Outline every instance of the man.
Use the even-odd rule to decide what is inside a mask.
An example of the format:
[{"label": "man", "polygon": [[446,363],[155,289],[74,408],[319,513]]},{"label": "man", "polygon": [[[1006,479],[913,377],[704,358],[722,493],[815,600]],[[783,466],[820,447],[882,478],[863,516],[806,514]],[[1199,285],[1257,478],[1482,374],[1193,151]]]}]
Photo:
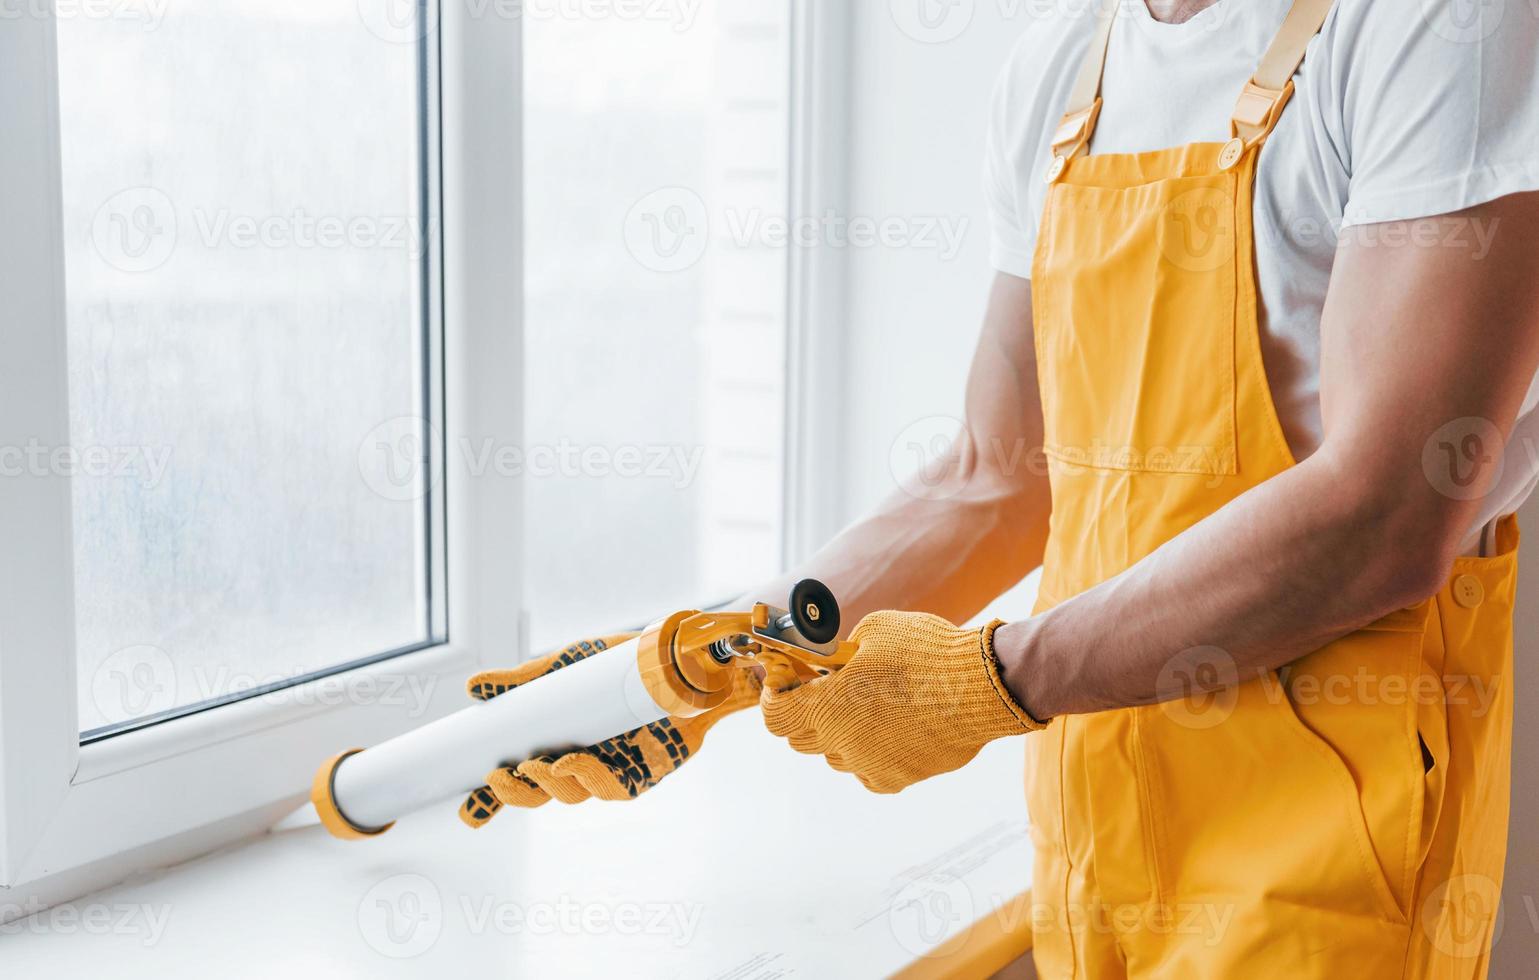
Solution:
[{"label": "man", "polygon": [[[803,686],[768,677],[761,702],[769,729],[884,793],[965,764],[988,740],[1028,731],[1037,966],[1044,976],[1483,976],[1505,852],[1511,715],[1511,618],[1517,530],[1510,517],[1539,475],[1528,441],[1539,429],[1539,22],[1523,4],[1421,0],[1128,0],[1116,8],[1071,4],[1031,25],[1012,56],[997,93],[987,168],[997,274],[968,388],[966,425],[940,477],[955,494],[899,494],[795,572],[828,582],[857,626],[858,654],[845,670]],[[717,717],[761,698],[748,684],[723,710],[494,774],[464,813],[477,824],[503,804],[636,796],[689,756]],[[1036,615],[1022,622],[955,628],[1039,565],[1044,574]],[[484,696],[552,668],[550,661],[475,679]],[[1227,923],[1216,933],[1179,928],[1183,920]],[[791,578],[754,594],[778,601]]]}]

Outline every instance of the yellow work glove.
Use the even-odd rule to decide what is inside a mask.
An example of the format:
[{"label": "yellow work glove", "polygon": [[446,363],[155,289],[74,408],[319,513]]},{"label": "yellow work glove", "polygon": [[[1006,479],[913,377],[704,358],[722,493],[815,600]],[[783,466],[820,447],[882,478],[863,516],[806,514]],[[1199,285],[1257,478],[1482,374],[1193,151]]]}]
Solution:
[{"label": "yellow work glove", "polygon": [[916,782],[964,766],[989,741],[1043,728],[1016,703],[1003,684],[991,642],[998,620],[981,629],[961,629],[935,615],[901,612],[877,612],[865,618],[849,637],[858,649],[847,665],[834,673],[800,685],[778,674],[768,680],[760,699],[768,731],[786,738],[796,751],[825,755],[832,768],[855,774],[870,791],[893,794]]},{"label": "yellow work glove", "polygon": [[[589,747],[557,756],[539,756],[512,767],[503,767],[487,775],[487,785],[471,793],[460,810],[460,818],[471,827],[483,826],[505,805],[534,808],[554,799],[570,805],[594,797],[615,802],[635,798],[682,765],[701,745],[708,730],[722,718],[757,702],[760,684],[750,671],[739,671],[731,696],[722,705],[689,719],[670,717]],[[481,672],[466,682],[470,697],[486,701],[549,673],[631,639],[635,634],[621,634],[578,642],[554,654],[510,669]]]}]

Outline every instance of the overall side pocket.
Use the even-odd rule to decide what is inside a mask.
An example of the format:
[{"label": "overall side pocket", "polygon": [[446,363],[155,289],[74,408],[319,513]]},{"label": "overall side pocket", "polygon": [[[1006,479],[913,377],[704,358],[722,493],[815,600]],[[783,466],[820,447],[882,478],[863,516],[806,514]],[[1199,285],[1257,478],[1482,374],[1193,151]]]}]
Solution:
[{"label": "overall side pocket", "polygon": [[1284,704],[1297,737],[1322,759],[1330,773],[1331,784],[1355,818],[1350,821],[1352,833],[1366,844],[1371,885],[1389,896],[1397,921],[1407,917],[1413,899],[1415,878],[1424,853],[1429,778],[1440,777],[1434,754],[1423,731],[1429,695],[1435,709],[1437,680],[1425,670],[1423,653],[1429,604],[1424,603],[1393,615],[1341,639],[1291,665],[1283,673]]}]

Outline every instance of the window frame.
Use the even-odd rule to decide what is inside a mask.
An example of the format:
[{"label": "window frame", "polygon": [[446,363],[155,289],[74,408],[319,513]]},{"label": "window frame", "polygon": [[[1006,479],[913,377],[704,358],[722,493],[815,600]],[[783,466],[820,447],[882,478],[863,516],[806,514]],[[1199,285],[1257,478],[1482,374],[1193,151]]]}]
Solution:
[{"label": "window frame", "polygon": [[[482,664],[522,657],[522,488],[516,476],[473,471],[461,445],[517,445],[522,439],[522,347],[522,211],[521,164],[520,21],[454,1],[438,6],[442,310],[443,474],[447,642],[288,688],[286,697],[247,699],[82,745],[78,722],[70,483],[67,474],[0,476],[0,648],[0,896],[9,908],[41,907],[261,832],[303,802],[314,767],[336,750],[375,743],[463,705],[462,679]],[[12,135],[0,143],[0,257],[5,273],[6,325],[0,333],[0,446],[70,446],[55,14],[52,0],[0,24],[0,130]],[[422,700],[384,698],[380,692],[407,675],[419,681]]]},{"label": "window frame", "polygon": [[[522,554],[523,486],[517,475],[471,471],[468,453],[446,451],[443,466],[444,589],[436,596],[447,623],[448,642],[288,688],[292,698],[244,700],[81,745],[77,711],[70,484],[67,475],[0,479],[0,648],[0,922],[15,909],[40,908],[263,832],[303,803],[316,764],[336,750],[376,742],[462,706],[461,680],[482,665],[517,661],[528,654]],[[441,246],[442,404],[444,445],[521,445],[523,349],[523,204],[522,169],[522,34],[518,19],[452,0],[441,0],[438,10]],[[0,337],[0,446],[70,444],[54,0],[43,0],[22,17],[0,20],[0,128],[16,138],[0,141],[0,267],[7,307]],[[847,437],[842,427],[846,255],[843,249],[793,245],[788,256],[783,549],[785,563],[798,562],[837,531],[845,510],[840,488]],[[789,209],[792,216],[847,210],[849,6],[812,0],[784,0],[792,6]],[[381,704],[371,693],[406,674],[434,685],[426,705]],[[305,696],[326,683],[330,703]]]},{"label": "window frame", "polygon": [[[849,449],[846,402],[849,250],[793,243],[789,254],[787,310],[785,461],[783,565],[790,566],[805,560],[841,530],[848,517],[844,497]],[[789,194],[788,207],[792,218],[830,213],[849,215],[850,110],[851,92],[847,68],[852,44],[852,11],[849,4],[815,0],[788,0],[792,5]]]}]

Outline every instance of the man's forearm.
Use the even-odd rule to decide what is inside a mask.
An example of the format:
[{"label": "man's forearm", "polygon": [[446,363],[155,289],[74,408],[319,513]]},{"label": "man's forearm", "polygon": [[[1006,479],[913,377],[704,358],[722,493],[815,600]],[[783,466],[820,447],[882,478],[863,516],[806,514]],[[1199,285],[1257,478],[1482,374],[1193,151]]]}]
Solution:
[{"label": "man's forearm", "polygon": [[1228,680],[1245,680],[1284,665],[1399,608],[1419,601],[1435,591],[1450,559],[1445,507],[1417,506],[1415,494],[1353,492],[1347,469],[1324,452],[1248,493],[1172,540],[1130,569],[1039,616],[999,628],[993,639],[1006,684],[1026,709],[1038,719],[1159,702],[1183,695],[1183,690],[1161,683],[1162,672],[1183,657],[1223,667]]},{"label": "man's forearm", "polygon": [[944,478],[963,484],[961,492],[939,501],[903,489],[890,496],[875,512],[850,527],[782,579],[754,590],[745,599],[781,605],[794,581],[810,576],[826,583],[838,597],[846,634],[864,615],[887,608],[931,612],[956,622],[965,622],[1040,564],[1047,535],[1050,500],[1044,478],[997,480],[983,474],[969,444],[953,464],[964,471]]},{"label": "man's forearm", "polygon": [[[1502,229],[1483,258],[1459,248],[1376,248],[1369,239],[1343,238],[1322,320],[1322,410],[1326,442],[1305,462],[1264,483],[1175,538],[1134,567],[1037,618],[997,630],[995,640],[1007,685],[1038,718],[1148,703],[1180,696],[1181,690],[1159,690],[1161,669],[1198,648],[1217,648],[1195,656],[1233,662],[1239,680],[1286,664],[1439,589],[1481,506],[1480,497],[1500,471],[1502,445],[1487,444],[1471,491],[1451,496],[1437,492],[1422,467],[1428,441],[1451,420],[1478,420],[1507,440],[1539,363],[1539,292],[1532,287],[1539,250],[1539,194],[1513,195],[1448,218]],[[1383,235],[1411,235],[1408,222],[1375,226]]]},{"label": "man's forearm", "polygon": [[964,622],[1040,564],[1049,528],[1050,490],[1040,460],[1042,425],[1031,312],[1030,282],[1000,273],[993,282],[967,385],[965,422],[951,451],[887,499],[874,513],[855,524],[786,577],[751,591],[746,598],[781,605],[792,583],[811,576],[825,582],[839,599],[846,633],[867,614],[887,608],[931,612],[956,622]]}]

